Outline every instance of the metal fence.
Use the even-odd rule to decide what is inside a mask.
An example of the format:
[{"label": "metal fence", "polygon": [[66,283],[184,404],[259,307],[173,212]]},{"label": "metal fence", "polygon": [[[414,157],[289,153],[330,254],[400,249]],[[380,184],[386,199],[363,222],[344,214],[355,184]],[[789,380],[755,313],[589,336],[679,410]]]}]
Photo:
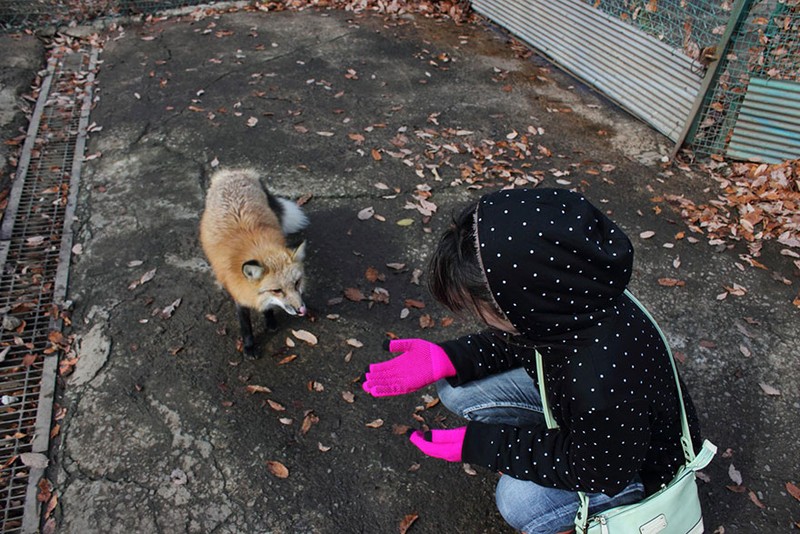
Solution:
[{"label": "metal fence", "polygon": [[[773,161],[800,157],[800,62],[800,0],[763,0],[754,2],[735,29],[729,46],[721,60],[719,68],[704,99],[700,114],[688,140],[700,152],[710,154],[724,153],[740,159],[764,159]],[[756,89],[764,84],[773,86],[772,95],[761,99],[753,116],[754,106],[747,103],[757,94]],[[757,158],[753,151],[772,156]]]},{"label": "metal fence", "polygon": [[701,53],[706,47],[713,46],[719,39],[731,14],[732,2],[720,1],[702,1],[688,2],[683,0],[585,0],[585,2],[602,11],[618,18],[636,27],[640,30],[678,49],[682,49],[686,55],[694,59],[699,59]]},{"label": "metal fence", "polygon": [[[584,0],[589,4],[682,51],[697,62],[697,68],[703,70],[713,66],[694,114],[687,118],[685,139],[696,152],[709,155],[724,154],[735,158],[774,161],[800,157],[800,85],[796,85],[800,80],[800,0],[747,0],[743,2],[724,0],[686,2],[682,0]],[[726,29],[730,32],[730,40],[725,43]]]}]

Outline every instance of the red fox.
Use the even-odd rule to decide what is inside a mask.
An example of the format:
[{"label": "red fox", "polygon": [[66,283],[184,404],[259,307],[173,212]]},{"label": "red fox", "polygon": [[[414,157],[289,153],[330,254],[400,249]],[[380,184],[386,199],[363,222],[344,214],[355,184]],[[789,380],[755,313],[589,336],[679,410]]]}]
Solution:
[{"label": "red fox", "polygon": [[287,247],[286,236],[307,227],[308,220],[302,209],[290,200],[273,196],[261,185],[257,172],[251,169],[219,170],[213,174],[206,198],[205,209],[200,222],[200,240],[206,256],[218,281],[235,301],[245,353],[249,358],[255,356],[250,310],[263,311],[269,331],[278,327],[274,315],[274,308],[280,308],[290,315],[304,316],[307,311],[302,298],[304,282],[303,262],[305,254],[305,240],[296,248]]}]

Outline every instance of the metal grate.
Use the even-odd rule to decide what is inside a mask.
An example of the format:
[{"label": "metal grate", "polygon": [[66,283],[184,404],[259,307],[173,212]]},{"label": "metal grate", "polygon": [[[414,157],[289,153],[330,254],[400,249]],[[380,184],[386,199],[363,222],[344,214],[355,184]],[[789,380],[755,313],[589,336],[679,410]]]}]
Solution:
[{"label": "metal grate", "polygon": [[46,453],[49,443],[58,352],[59,344],[50,334],[60,329],[58,305],[64,298],[72,238],[70,229],[78,183],[94,77],[92,71],[97,53],[56,46],[51,53],[46,77],[43,82],[25,142],[0,233],[0,315],[4,319],[0,332],[0,395],[3,400],[0,412],[0,530],[6,533],[38,531],[39,521],[37,487],[45,469],[23,460],[23,453]]}]

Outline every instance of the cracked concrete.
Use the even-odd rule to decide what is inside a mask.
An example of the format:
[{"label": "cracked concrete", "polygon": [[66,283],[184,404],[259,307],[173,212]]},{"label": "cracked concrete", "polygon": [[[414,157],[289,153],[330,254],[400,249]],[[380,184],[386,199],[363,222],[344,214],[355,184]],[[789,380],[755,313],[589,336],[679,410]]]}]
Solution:
[{"label": "cracked concrete", "polygon": [[[700,486],[709,532],[724,526],[726,533],[784,531],[798,518],[796,503],[784,488],[800,471],[792,434],[800,407],[797,312],[791,305],[799,279],[789,260],[768,243],[761,260],[771,271],[739,267],[739,247],[720,250],[674,238],[685,226],[667,204],[652,199],[668,193],[684,193],[698,200],[715,194],[706,177],[658,165],[671,143],[540,59],[517,57],[497,30],[412,17],[396,19],[334,11],[305,11],[297,13],[234,13],[197,19],[186,17],[128,26],[108,37],[97,77],[100,97],[90,117],[103,129],[91,133],[87,153],[102,155],[85,163],[75,226],[84,253],[72,257],[69,292],[81,360],[72,378],[60,384],[59,404],[67,412],[53,446],[49,475],[59,496],[55,517],[63,533],[392,533],[407,514],[419,514],[410,532],[510,532],[493,504],[496,475],[423,457],[393,430],[402,425],[454,426],[460,422],[440,406],[423,409],[433,390],[381,401],[363,395],[357,381],[365,365],[385,356],[380,346],[387,333],[439,341],[463,334],[476,326],[460,319],[445,327],[447,315],[412,278],[422,268],[452,213],[483,192],[507,185],[509,178],[494,169],[513,159],[518,172],[541,177],[544,185],[575,187],[606,209],[633,238],[637,252],[632,290],[652,311],[685,361],[680,367],[703,420],[704,433],[722,452],[706,471],[711,481]],[[270,337],[256,326],[259,360],[244,360],[236,350],[238,328],[232,304],[213,281],[196,236],[207,178],[215,166],[255,165],[273,192],[295,199],[309,194],[307,319],[280,317],[280,331]],[[462,139],[494,155],[483,163],[486,181],[469,184],[460,173],[474,161],[467,150],[447,152]],[[438,210],[429,221],[404,207],[421,183],[428,187]],[[726,488],[732,463],[765,508]],[[349,286],[371,293],[378,286],[391,296],[387,304],[341,298]],[[319,337],[318,345],[286,344],[292,330],[307,329]],[[717,300],[723,285],[736,282],[750,289],[744,297]],[[530,136],[531,155],[512,157],[514,134]],[[401,316],[406,298],[425,301],[425,308]],[[657,280],[668,275],[686,281],[685,287],[663,288]],[[286,465],[288,478],[271,475],[267,461]],[[355,214],[370,205],[382,219],[359,220]],[[160,309],[182,299],[171,317],[162,319]],[[764,396],[760,382],[777,387],[781,396]],[[364,277],[369,266],[383,274],[375,283]],[[421,328],[422,314],[430,314],[437,326]],[[773,271],[793,280],[792,287],[775,281]],[[650,240],[637,237],[644,229],[657,232]],[[131,285],[155,268],[152,280]],[[394,224],[405,217],[415,219],[410,227]],[[247,386],[265,386],[271,393],[253,392]],[[379,418],[385,423],[377,429],[365,426]],[[386,265],[404,263],[398,272]]]},{"label": "cracked concrete", "polygon": [[68,383],[72,386],[80,386],[86,384],[94,379],[98,374],[105,364],[111,351],[111,342],[105,335],[104,330],[104,326],[101,322],[93,326],[86,334],[77,340],[78,346],[78,351],[81,356],[80,361],[76,364],[74,372],[68,379]]},{"label": "cracked concrete", "polygon": [[[20,34],[16,35],[0,33],[0,47],[4,52],[0,56],[0,138],[7,141],[24,134],[27,124],[26,117],[32,110],[32,104],[21,97],[29,92],[38,70],[43,68],[44,48],[37,38],[31,35]],[[14,174],[9,160],[12,156],[14,148],[6,143],[0,143],[0,190],[5,190]]]}]

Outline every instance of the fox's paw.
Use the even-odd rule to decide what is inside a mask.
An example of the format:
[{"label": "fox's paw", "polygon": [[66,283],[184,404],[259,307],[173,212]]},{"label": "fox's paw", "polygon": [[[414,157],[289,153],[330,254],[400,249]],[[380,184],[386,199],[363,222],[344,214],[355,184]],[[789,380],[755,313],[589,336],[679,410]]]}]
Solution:
[{"label": "fox's paw", "polygon": [[253,336],[248,336],[243,339],[243,352],[246,357],[250,359],[255,359],[256,357],[255,344]]}]

